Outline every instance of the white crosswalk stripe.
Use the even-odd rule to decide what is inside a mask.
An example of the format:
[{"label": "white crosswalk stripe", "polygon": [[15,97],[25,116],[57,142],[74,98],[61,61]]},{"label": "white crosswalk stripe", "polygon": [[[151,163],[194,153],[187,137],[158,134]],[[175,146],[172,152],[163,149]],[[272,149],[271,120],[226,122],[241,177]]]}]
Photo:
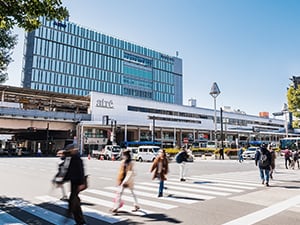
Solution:
[{"label": "white crosswalk stripe", "polygon": [[26,223],[24,223],[18,219],[5,212],[1,210],[0,211],[0,224],[6,225],[10,224],[8,225],[26,225]]},{"label": "white crosswalk stripe", "polygon": [[[217,187],[202,185],[195,185],[195,182],[194,184],[184,183],[180,183],[176,185],[187,187],[194,187],[196,186],[198,188],[208,189],[216,191],[232,192],[237,193],[244,191],[236,188]],[[169,180],[168,184],[175,184],[173,185],[177,184],[174,182],[170,182]]]},{"label": "white crosswalk stripe", "polygon": [[14,200],[10,202],[11,205],[35,216],[54,224],[63,224],[61,223],[68,225],[73,225],[74,223],[74,221],[73,220],[53,212],[43,208],[30,203],[22,200]]},{"label": "white crosswalk stripe", "polygon": [[[111,224],[119,222],[125,220],[125,218],[114,217],[113,218],[111,214],[107,213],[97,210],[90,208],[91,207],[82,206],[82,208],[84,215],[86,215],[96,219],[104,221]],[[39,197],[35,197],[43,202],[52,202],[50,203],[66,209],[68,208],[68,203],[63,201],[57,200],[56,198],[49,196],[37,196]]]},{"label": "white crosswalk stripe", "polygon": [[[192,204],[197,202],[201,199],[199,197],[199,200],[194,200],[186,198],[174,198],[166,196],[159,199],[170,201],[173,202],[188,204]],[[156,194],[158,193],[152,193],[141,191],[134,190],[134,193],[139,196],[142,196],[152,198],[158,195]],[[104,189],[114,190],[112,191],[117,191],[118,188],[116,187],[107,187]],[[195,199],[200,196],[194,195],[193,196],[189,195],[192,197],[189,197]],[[153,188],[152,191],[157,191],[157,190]],[[178,192],[177,194],[183,194]],[[170,195],[169,193],[168,195]]]},{"label": "white crosswalk stripe", "polygon": [[[203,193],[211,195],[223,196],[227,196],[231,194],[232,193],[224,192],[220,192],[207,190],[203,190],[196,188],[198,189],[193,189],[193,192],[200,193],[204,194]],[[172,189],[178,190],[183,192],[182,193],[183,195],[186,191],[187,193],[192,190],[191,189],[191,188],[182,187],[178,185],[179,186],[175,185],[177,186],[172,186]],[[143,183],[143,185],[152,186],[157,186],[157,184],[153,183]],[[139,187],[139,185],[136,185],[136,187]]]},{"label": "white crosswalk stripe", "polygon": [[[177,207],[176,206],[168,204],[155,201],[146,200],[141,198],[138,199],[139,203],[143,205],[146,205],[158,208],[167,209],[167,210],[170,209]],[[114,198],[116,194],[114,193],[97,190],[91,189],[92,190],[87,190],[87,192],[99,195],[109,196],[108,197]],[[133,202],[133,198],[125,195],[123,195],[122,198],[123,199],[130,202]]]},{"label": "white crosswalk stripe", "polygon": [[[161,210],[170,210],[183,205],[192,204],[220,197],[226,197],[232,195],[240,194],[247,191],[252,191],[261,186],[258,173],[250,172],[244,172],[203,175],[188,177],[186,182],[181,182],[176,179],[169,178],[165,183],[164,197],[157,198],[159,182],[155,181],[144,182],[136,183],[134,187],[134,191],[137,196],[139,206],[142,208],[136,212],[131,212],[133,203],[134,202],[130,192],[125,189],[122,198],[126,204],[120,209],[125,212],[130,212],[130,214],[140,216],[161,213]],[[109,211],[113,206],[113,200],[116,195],[117,187],[113,186],[102,189],[88,189],[80,194],[81,201],[87,204],[82,204],[82,209],[85,217],[109,224],[113,224],[128,220],[128,214],[112,215]],[[59,200],[52,196],[47,195],[43,196],[37,196],[35,204],[24,201],[19,201],[9,202],[15,207],[47,222],[53,224],[66,224],[74,224],[74,220],[65,216],[64,213],[68,206],[67,202]],[[9,214],[9,210],[0,209],[0,224],[9,224],[22,225],[26,224],[21,219]],[[54,213],[51,207],[43,205],[44,202],[56,208]],[[85,206],[89,204],[92,206]]]}]

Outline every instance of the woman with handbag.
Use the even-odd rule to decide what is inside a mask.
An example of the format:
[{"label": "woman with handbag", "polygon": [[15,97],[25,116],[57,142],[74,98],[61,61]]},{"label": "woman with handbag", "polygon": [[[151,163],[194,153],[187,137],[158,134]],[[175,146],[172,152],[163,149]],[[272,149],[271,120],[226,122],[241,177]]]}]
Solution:
[{"label": "woman with handbag", "polygon": [[168,159],[167,159],[165,150],[159,150],[159,154],[154,161],[151,168],[150,172],[153,172],[154,170],[153,179],[157,178],[158,180],[159,178],[159,192],[158,197],[163,197],[164,181],[167,180],[166,175],[168,172]]},{"label": "woman with handbag", "polygon": [[117,213],[118,209],[121,208],[122,204],[121,202],[122,202],[121,198],[125,188],[129,188],[133,197],[134,201],[134,207],[132,211],[134,212],[139,210],[140,208],[138,205],[137,199],[135,194],[133,190],[134,186],[134,174],[133,167],[134,165],[132,161],[130,150],[126,149],[123,152],[123,159],[121,163],[117,178],[117,184],[119,187],[115,201],[114,207],[110,210],[114,213]]}]

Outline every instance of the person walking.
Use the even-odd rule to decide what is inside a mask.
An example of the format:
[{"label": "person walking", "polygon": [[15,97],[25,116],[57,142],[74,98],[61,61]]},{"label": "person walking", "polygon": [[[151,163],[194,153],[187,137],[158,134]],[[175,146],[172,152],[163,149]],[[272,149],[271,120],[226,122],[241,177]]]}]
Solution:
[{"label": "person walking", "polygon": [[66,158],[70,157],[70,161],[67,172],[64,178],[64,181],[70,181],[71,188],[71,192],[69,197],[68,206],[68,213],[69,215],[73,215],[75,221],[77,225],[81,225],[86,224],[82,211],[80,203],[80,199],[78,196],[79,192],[85,188],[86,188],[86,180],[84,173],[84,169],[82,160],[80,157],[77,145],[75,144],[68,144],[65,149],[64,154]]},{"label": "person walking", "polygon": [[187,151],[185,146],[184,145],[181,149],[181,150],[175,157],[175,159],[179,166],[179,180],[184,182],[185,181],[186,181],[185,177],[186,163],[188,160],[187,161],[188,156]]},{"label": "person walking", "polygon": [[273,179],[273,173],[275,169],[275,166],[276,154],[274,150],[270,144],[268,148],[268,149],[270,152],[271,156],[271,160],[270,173],[270,178]]},{"label": "person walking", "polygon": [[262,182],[262,184],[264,184],[267,186],[269,186],[269,182],[271,163],[271,155],[269,151],[264,144],[262,146],[259,151],[258,149],[256,152],[255,159],[255,163],[256,167],[258,165],[259,167],[260,175]]},{"label": "person walking", "polygon": [[300,166],[299,168],[299,151],[297,148],[293,153],[292,155],[293,165],[292,169],[294,169],[296,164],[297,164],[299,170]]},{"label": "person walking", "polygon": [[163,197],[164,181],[168,179],[167,178],[166,175],[167,175],[169,170],[168,167],[168,161],[165,150],[159,150],[159,154],[158,155],[154,161],[151,167],[150,172],[152,172],[154,171],[152,180],[156,178],[159,179],[159,188],[158,197]]},{"label": "person walking", "polygon": [[62,193],[62,197],[59,199],[64,201],[68,200],[68,198],[65,191],[64,184],[64,178],[68,169],[70,161],[70,157],[66,158],[64,152],[64,150],[58,150],[56,157],[57,155],[60,159],[60,161],[58,163],[58,171],[54,177],[52,181],[54,185],[56,185],[57,188],[61,188]]},{"label": "person walking", "polygon": [[225,160],[224,159],[224,148],[220,148],[219,153],[220,155],[219,159]]},{"label": "person walking", "polygon": [[289,167],[291,163],[291,158],[290,160],[291,154],[291,152],[287,147],[284,153],[285,161],[285,166],[287,170],[288,168]]},{"label": "person walking", "polygon": [[240,163],[242,163],[244,159],[243,158],[243,154],[242,156],[243,152],[243,148],[241,146],[238,152],[238,159]]},{"label": "person walking", "polygon": [[137,197],[136,196],[133,189],[134,187],[134,171],[133,169],[134,165],[132,161],[131,154],[130,150],[126,149],[123,152],[123,159],[120,166],[117,178],[117,182],[118,188],[117,195],[115,201],[114,207],[111,210],[112,213],[117,213],[118,209],[122,206],[121,201],[122,203],[122,195],[124,191],[125,188],[129,188],[133,197],[134,201],[134,207],[132,211],[135,212],[139,210],[140,208],[138,205]]}]

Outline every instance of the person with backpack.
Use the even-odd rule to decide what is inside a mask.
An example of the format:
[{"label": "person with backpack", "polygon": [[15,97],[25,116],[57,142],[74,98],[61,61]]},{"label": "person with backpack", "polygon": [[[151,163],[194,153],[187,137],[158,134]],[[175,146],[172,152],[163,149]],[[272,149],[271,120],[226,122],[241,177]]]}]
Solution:
[{"label": "person with backpack", "polygon": [[184,145],[181,149],[181,151],[176,155],[175,159],[176,161],[179,165],[179,180],[184,182],[185,181],[187,180],[183,177],[185,176],[186,164],[188,158],[188,154],[185,146]]},{"label": "person with backpack", "polygon": [[269,186],[269,182],[271,165],[271,161],[272,159],[271,154],[264,144],[262,145],[259,151],[258,149],[255,156],[255,165],[259,167],[260,175],[262,182],[263,185]]},{"label": "person with backpack", "polygon": [[275,169],[275,166],[276,154],[274,150],[270,144],[268,148],[271,155],[271,161],[270,174],[270,178],[273,179],[273,173]]}]

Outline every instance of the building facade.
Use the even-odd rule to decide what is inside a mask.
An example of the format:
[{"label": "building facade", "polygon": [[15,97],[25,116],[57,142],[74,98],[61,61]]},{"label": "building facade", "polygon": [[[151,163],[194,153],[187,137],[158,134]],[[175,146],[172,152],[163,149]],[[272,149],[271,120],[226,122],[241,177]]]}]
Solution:
[{"label": "building facade", "polygon": [[[212,140],[214,129],[214,110],[205,108],[163,103],[147,100],[143,100],[122,96],[91,92],[90,97],[90,106],[91,120],[79,123],[78,133],[83,146],[90,146],[105,145],[109,140],[119,144],[130,141],[156,141],[165,146],[180,146],[186,139],[193,143],[202,140]],[[282,120],[224,111],[221,116],[221,112],[217,109],[217,139],[221,141],[221,132],[223,132],[224,142],[231,143],[239,142],[240,143],[252,140],[262,140],[278,142],[279,138],[286,136],[283,131],[285,122]],[[93,147],[88,148],[93,150]]]},{"label": "building facade", "polygon": [[42,26],[36,30],[26,34],[25,43],[25,49],[22,80],[24,87],[39,90],[50,91],[67,94],[87,96],[91,91],[112,94],[175,104],[182,105],[182,59],[155,51],[151,49],[88,29],[74,23],[67,21],[60,22],[54,21],[48,21],[42,17]]}]

